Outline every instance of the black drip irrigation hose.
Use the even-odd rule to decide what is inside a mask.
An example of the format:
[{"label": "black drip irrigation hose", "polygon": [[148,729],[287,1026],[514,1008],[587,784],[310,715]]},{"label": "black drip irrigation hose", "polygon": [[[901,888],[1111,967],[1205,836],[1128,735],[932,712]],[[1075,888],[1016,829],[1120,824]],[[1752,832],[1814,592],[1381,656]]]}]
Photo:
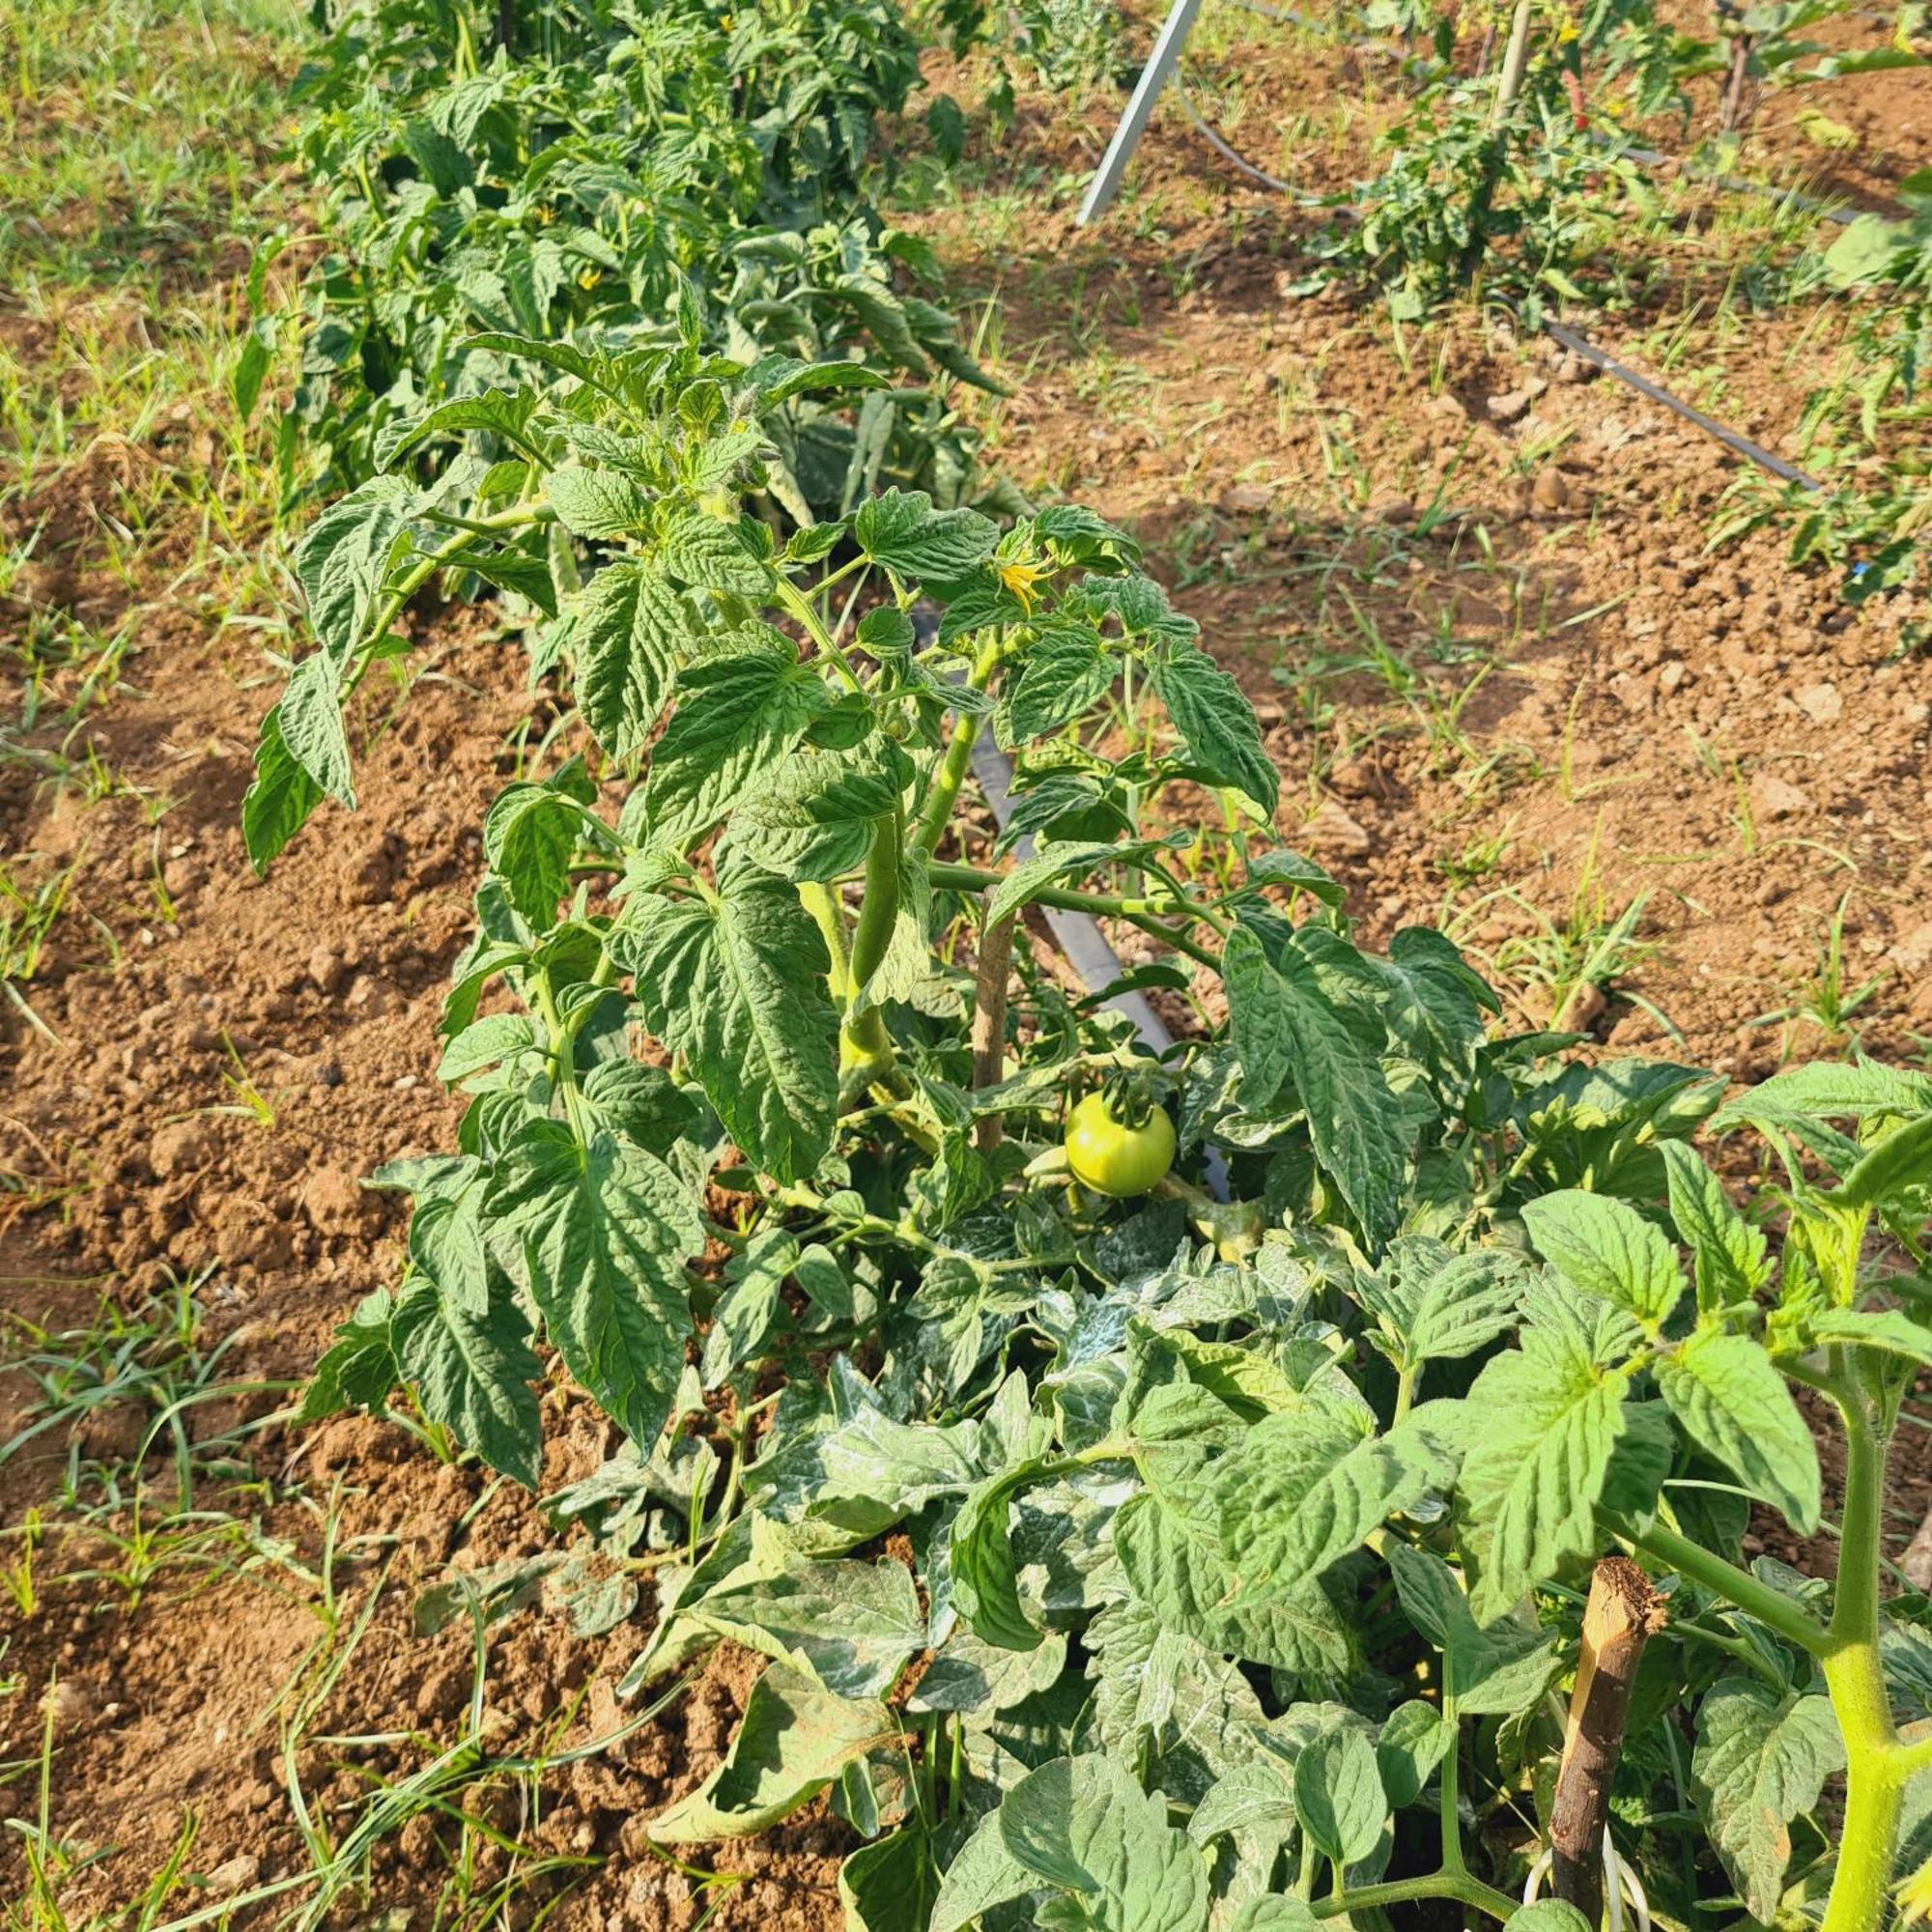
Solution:
[{"label": "black drip irrigation hose", "polygon": [[1729,192],[1751,194],[1780,201],[1792,209],[1845,226],[1858,218],[1861,211],[1769,183],[1707,169],[1683,157],[1648,148],[1627,147],[1611,151],[1614,155],[1633,159],[1646,167],[1669,169]]},{"label": "black drip irrigation hose", "polygon": [[1252,163],[1221,136],[1197,109],[1185,87],[1177,76],[1173,84],[1177,99],[1195,128],[1219,155],[1241,172],[1269,189],[1289,196],[1304,206],[1327,206],[1321,198],[1282,181]]},{"label": "black drip irrigation hose", "polygon": [[1544,332],[1571,354],[1686,420],[1732,450],[1780,480],[1813,490],[1823,488],[1819,480],[1723,423],[1704,413],[1625,365],[1574,329],[1551,320],[1541,324]]},{"label": "black drip irrigation hose", "polygon": [[[1691,424],[1738,455],[1784,482],[1814,490],[1822,488],[1820,481],[1731,427],[1698,410],[1629,367],[1568,326],[1547,320],[1540,325],[1543,332],[1573,355]],[[1284,193],[1304,205],[1334,205],[1267,174],[1237,153],[1199,113],[1177,79],[1176,92],[1189,119],[1214,149],[1255,181],[1273,191]],[[1818,213],[1832,213],[1823,204],[1815,204]],[[1709,177],[1724,185],[1731,185],[1726,178]],[[1624,151],[1643,157],[1649,151]],[[1740,186],[1762,186],[1742,182]]]}]

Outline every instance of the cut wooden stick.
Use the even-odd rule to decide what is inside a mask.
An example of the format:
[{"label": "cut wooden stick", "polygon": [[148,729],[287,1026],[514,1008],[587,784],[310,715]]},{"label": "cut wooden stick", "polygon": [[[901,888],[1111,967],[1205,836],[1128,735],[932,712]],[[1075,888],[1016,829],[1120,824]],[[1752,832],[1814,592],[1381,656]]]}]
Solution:
[{"label": "cut wooden stick", "polygon": [[1581,1648],[1550,1817],[1553,1888],[1557,1896],[1576,1907],[1593,1929],[1601,1923],[1605,1907],[1603,1839],[1612,1784],[1623,1747],[1632,1690],[1645,1644],[1666,1622],[1664,1603],[1642,1570],[1629,1558],[1610,1554],[1597,1563],[1583,1618]]},{"label": "cut wooden stick", "polygon": [[[1011,914],[982,928],[980,945],[972,1038],[974,1091],[997,1084],[1004,1071],[1009,985],[1015,916]],[[980,1154],[988,1154],[998,1146],[1004,1131],[999,1115],[982,1115],[975,1126],[975,1143]]]}]

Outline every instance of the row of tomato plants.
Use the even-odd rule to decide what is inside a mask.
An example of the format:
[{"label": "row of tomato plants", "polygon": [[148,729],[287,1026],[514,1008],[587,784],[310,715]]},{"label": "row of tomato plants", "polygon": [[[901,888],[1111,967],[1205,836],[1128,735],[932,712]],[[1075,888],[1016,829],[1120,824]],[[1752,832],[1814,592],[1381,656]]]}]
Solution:
[{"label": "row of tomato plants", "polygon": [[[1720,1082],[1688,1065],[1578,1059],[1573,1036],[1508,1033],[1496,995],[1439,932],[1406,928],[1378,954],[1356,943],[1337,881],[1276,839],[1277,777],[1245,696],[1150,576],[1133,536],[1074,504],[981,511],[848,474],[830,512],[800,486],[802,424],[853,436],[901,382],[874,339],[762,342],[721,328],[711,260],[616,316],[465,316],[461,381],[417,406],[386,389],[356,483],[317,519],[298,558],[314,639],[266,723],[244,831],[265,867],[317,811],[355,805],[355,695],[372,668],[407,659],[423,592],[484,583],[522,601],[534,669],[580,716],[582,753],[506,788],[485,817],[476,928],[447,996],[441,1073],[467,1099],[454,1148],[375,1177],[413,1197],[405,1268],[345,1322],[306,1403],[412,1414],[521,1483],[540,1481],[542,1347],[625,1434],[618,1456],[547,1503],[621,1579],[650,1569],[653,1621],[633,1690],[729,1637],[768,1657],[727,1757],[649,1829],[678,1846],[761,1831],[818,1797],[856,1833],[840,1890],[856,1927],[1295,1927],[1428,1901],[1510,1923],[1575,1925],[1571,1904],[1518,1905],[1543,1832],[1592,1559],[1621,1549],[1668,1588],[1612,1795],[1612,1836],[1667,1922],[1701,1927],[1822,1910],[1831,1932],[1879,1925],[1896,1877],[1932,1852],[1932,1638],[1923,1600],[1881,1591],[1884,1468],[1915,1374],[1932,1361],[1925,1250],[1932,1079],[1868,1063],[1788,1073],[1723,1106]],[[1045,908],[1082,910],[1145,944],[1115,988],[1167,996],[1187,1023],[1157,1052],[1108,1003],[1066,988],[1031,923]],[[1819,1455],[1794,1384],[1836,1421],[1844,1456],[1831,1576],[1743,1553],[1756,1510],[1810,1540],[1827,1525]],[[988,732],[1015,758],[1012,816],[989,838],[967,806],[974,747]],[[1742,1209],[1691,1141],[1751,1135],[1768,1155]],[[350,254],[367,310],[419,283],[360,244]],[[766,111],[741,73],[719,140]]]}]

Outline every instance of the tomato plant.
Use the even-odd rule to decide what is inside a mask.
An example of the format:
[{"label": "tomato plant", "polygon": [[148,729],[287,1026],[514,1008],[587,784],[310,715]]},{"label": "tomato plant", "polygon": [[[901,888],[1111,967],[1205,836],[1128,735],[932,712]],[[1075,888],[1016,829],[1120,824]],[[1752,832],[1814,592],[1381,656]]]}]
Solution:
[{"label": "tomato plant", "polygon": [[1817,264],[1825,280],[1857,302],[1848,338],[1825,379],[1806,397],[1796,434],[1800,459],[1821,487],[1776,486],[1759,474],[1741,476],[1726,494],[1729,507],[1713,531],[1716,543],[1775,522],[1790,526],[1788,559],[1795,568],[1822,560],[1841,572],[1845,596],[1856,604],[1886,593],[1921,590],[1927,579],[1925,529],[1932,521],[1932,487],[1926,458],[1913,434],[1928,413],[1923,376],[1932,343],[1932,171],[1918,171],[1898,185],[1903,217],[1861,214],[1847,225]]},{"label": "tomato plant", "polygon": [[[1788,1072],[1721,1108],[1719,1080],[1667,1062],[1576,1062],[1567,1035],[1498,1033],[1496,997],[1441,934],[1406,928],[1378,955],[1355,944],[1334,881],[1270,836],[1277,781],[1249,704],[1147,574],[1132,537],[1075,505],[996,522],[896,490],[790,532],[772,502],[786,401],[867,394],[870,368],[715,355],[689,292],[674,345],[595,351],[499,335],[486,345],[547,379],[431,408],[389,439],[390,466],[318,522],[299,561],[317,639],[267,724],[245,830],[264,864],[327,798],[354,799],[345,704],[416,591],[443,572],[512,584],[546,614],[531,650],[577,696],[584,753],[505,789],[487,814],[476,931],[447,996],[441,1075],[469,1100],[454,1148],[380,1173],[415,1201],[402,1278],[362,1302],[317,1371],[306,1412],[404,1401],[498,1470],[538,1482],[545,1344],[627,1438],[607,1467],[551,1500],[620,1577],[646,1559],[658,1595],[635,1690],[728,1636],[768,1657],[725,1763],[648,1826],[668,1845],[752,1833],[819,1795],[857,1834],[841,1887],[856,1926],[1299,1926],[1421,1900],[1511,1921],[1547,1810],[1591,1559],[1621,1549],[1669,1588],[1612,1796],[1611,1832],[1662,1918],[1690,1926],[1822,1911],[1829,1932],[1877,1926],[1901,1865],[1932,1853],[1932,1636],[1921,1599],[1883,1599],[1879,1555],[1885,1456],[1916,1372],[1932,1362],[1925,1276],[1932,1079],[1869,1064]],[[1157,1063],[1120,1015],[1070,995],[1023,935],[1034,905],[1078,908],[1155,942],[1190,1026]],[[1169,1096],[1174,1170],[1155,1191],[1113,1200],[1055,1174],[1066,1094],[1126,1080]],[[1820,1459],[1792,1384],[1837,1417],[1845,1455],[1833,1578],[1742,1553],[1754,1509],[1810,1539],[1827,1524]],[[493,439],[488,483],[460,517],[410,472],[409,451],[437,436]],[[1689,1141],[1751,1133],[1783,1166],[1743,1212]],[[1016,757],[1013,817],[991,836],[962,803],[982,731]],[[1214,866],[1182,867],[1184,786],[1219,793],[1231,830]],[[1574,1908],[1546,1900],[1522,1925],[1576,1926]]]},{"label": "tomato plant", "polygon": [[[342,13],[304,92],[335,244],[309,278],[300,420],[329,501],[297,559],[314,639],[264,724],[243,834],[265,867],[317,811],[355,806],[356,693],[409,648],[407,612],[429,590],[506,593],[540,679],[575,704],[581,750],[505,788],[484,819],[475,927],[445,1002],[440,1074],[467,1101],[454,1146],[374,1177],[412,1198],[405,1266],[339,1330],[304,1407],[387,1410],[532,1487],[543,1465],[539,1385],[561,1369],[623,1432],[610,1463],[547,1499],[608,1577],[591,1619],[654,1611],[629,1690],[663,1680],[726,1636],[767,1657],[725,1762],[647,1827],[666,1845],[745,1835],[821,1796],[856,1836],[840,1890],[861,1932],[1034,1925],[1262,1932],[1414,1906],[1575,1932],[1573,1902],[1518,1906],[1552,1824],[1592,1560],[1615,1551],[1668,1592],[1607,1771],[1610,1840],[1669,1925],[1821,1917],[1828,1932],[1877,1927],[1900,1872],[1932,1863],[1932,1622],[1923,1600],[1880,1589],[1885,1461],[1915,1374],[1932,1363],[1925,1224],[1932,1180],[1932,1079],[1865,1063],[1787,1073],[1725,1106],[1717,1078],[1672,1063],[1578,1060],[1569,1035],[1504,1033],[1496,995],[1439,932],[1358,945],[1334,879],[1272,837],[1278,782],[1252,708],[1148,574],[1134,537],[1075,504],[1035,508],[980,483],[940,379],[980,380],[945,312],[907,291],[931,260],[867,207],[875,117],[905,105],[917,48],[885,0],[752,7],[387,3]],[[1579,42],[1654,89],[1666,62],[1641,8],[1607,3],[1530,60],[1523,0],[1510,87],[1458,76],[1440,37],[1396,163],[1350,245],[1417,305],[1508,231],[1538,284],[1561,291],[1577,185],[1605,164],[1575,120]],[[1040,907],[1084,911],[1153,953],[1122,983],[1166,990],[1181,1037],[1158,1048],[1053,973],[1027,922]],[[1809,1578],[1760,1552],[1767,1522],[1807,1541],[1827,1529],[1824,1470],[1795,1386],[1840,1426],[1835,1575]],[[989,732],[1015,759],[1010,816],[989,831],[966,804],[975,745]],[[1778,1163],[1741,1208],[1690,1143],[1701,1129]]]},{"label": "tomato plant", "polygon": [[[812,0],[801,7],[726,9],[690,0],[650,7],[459,0],[323,6],[332,29],[297,89],[307,115],[298,151],[324,192],[327,246],[304,283],[301,372],[289,425],[300,429],[300,487],[336,492],[387,466],[391,433],[435,402],[541,376],[547,365],[505,346],[516,336],[547,341],[669,340],[676,291],[696,288],[709,342],[753,360],[759,353],[856,356],[893,378],[855,418],[798,398],[778,426],[792,514],[842,510],[883,476],[922,485],[951,503],[981,494],[975,440],[947,402],[954,381],[995,387],[961,344],[954,318],[931,298],[939,270],[926,244],[880,220],[865,197],[868,177],[886,164],[874,118],[899,111],[919,78],[917,44],[886,0]],[[441,447],[415,443],[419,475]]]}]

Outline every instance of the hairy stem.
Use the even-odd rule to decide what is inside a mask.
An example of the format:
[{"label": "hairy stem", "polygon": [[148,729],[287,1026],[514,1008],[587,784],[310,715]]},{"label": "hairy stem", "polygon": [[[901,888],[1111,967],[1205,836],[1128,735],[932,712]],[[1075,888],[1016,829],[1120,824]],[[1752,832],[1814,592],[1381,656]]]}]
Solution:
[{"label": "hairy stem", "polygon": [[[1219,970],[1215,954],[1189,937],[1183,926],[1159,916],[1166,912],[1182,921],[1203,917],[1194,905],[1167,898],[1151,899],[1105,895],[1069,888],[1048,888],[1036,891],[1031,897],[1039,904],[1125,920],[1200,963]],[[937,862],[928,867],[928,875],[933,885],[967,892],[981,892],[997,887],[1007,875],[999,870],[960,864]]]},{"label": "hairy stem", "polygon": [[845,652],[829,631],[810,603],[788,579],[781,574],[774,577],[777,599],[801,626],[817,648],[834,667],[851,690],[863,693],[865,686]]},{"label": "hairy stem", "polygon": [[829,962],[827,983],[834,1002],[841,1007],[849,1000],[851,992],[851,974],[842,915],[837,896],[829,886],[818,882],[803,882],[798,888],[800,900],[818,927],[826,947]]},{"label": "hairy stem", "polygon": [[1442,1869],[1445,1875],[1461,1877],[1466,1873],[1463,1850],[1458,1790],[1459,1784],[1461,1731],[1454,1698],[1444,1697],[1443,1708],[1444,1719],[1456,1726],[1456,1732],[1439,1769],[1439,1815]]},{"label": "hairy stem", "polygon": [[1387,1905],[1440,1898],[1453,1900],[1503,1922],[1520,1910],[1520,1903],[1465,1873],[1445,1871],[1424,1877],[1380,1883],[1336,1892],[1312,1902],[1311,1911],[1316,1919],[1325,1919]]},{"label": "hairy stem", "polygon": [[577,1140],[586,1145],[591,1137],[579,1090],[575,1063],[576,1030],[563,1021],[547,975],[540,971],[531,976],[531,983],[540,1014],[548,1032],[547,1055],[550,1060],[554,1086],[563,1103],[566,1119]]},{"label": "hairy stem", "polygon": [[482,536],[556,520],[548,503],[537,499],[467,523],[446,541],[419,560],[401,579],[377,612],[357,662],[344,682],[344,700],[355,691],[373,661],[367,650],[380,642],[423,585],[439,571],[454,562]]},{"label": "hairy stem", "polygon": [[854,1012],[889,949],[900,903],[903,827],[897,809],[874,820],[872,843],[867,860],[864,892],[853,936],[846,986],[846,1017],[842,1033],[842,1057],[852,1069],[863,1072],[867,1085],[887,1077],[896,1057],[879,1007],[872,1003]]},{"label": "hairy stem", "polygon": [[1879,1649],[1879,1564],[1884,1446],[1861,1397],[1847,1390],[1839,1396],[1846,1431],[1847,1459],[1838,1570],[1831,1630],[1832,1649],[1822,1662],[1827,1685],[1845,1743],[1847,1757],[1845,1809],[1841,1840],[1824,1922],[1824,1932],[1871,1932],[1885,1920],[1910,1756],[1900,1748],[1890,1714]]}]

